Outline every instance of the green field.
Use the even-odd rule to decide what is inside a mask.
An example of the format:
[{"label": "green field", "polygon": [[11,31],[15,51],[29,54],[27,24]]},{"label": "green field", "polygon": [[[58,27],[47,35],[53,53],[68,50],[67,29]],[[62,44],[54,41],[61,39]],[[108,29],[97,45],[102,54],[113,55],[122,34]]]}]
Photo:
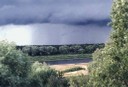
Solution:
[{"label": "green field", "polygon": [[51,61],[64,60],[77,59],[91,58],[92,58],[92,54],[67,54],[63,55],[58,55],[44,56],[33,56],[35,57],[30,56],[30,58],[34,61],[44,62],[45,61]]}]

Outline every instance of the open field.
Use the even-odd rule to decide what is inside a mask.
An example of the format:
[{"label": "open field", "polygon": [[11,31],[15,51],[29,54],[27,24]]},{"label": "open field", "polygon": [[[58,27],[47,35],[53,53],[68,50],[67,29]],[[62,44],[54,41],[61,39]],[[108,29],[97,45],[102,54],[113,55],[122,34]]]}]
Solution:
[{"label": "open field", "polygon": [[92,58],[92,54],[64,54],[66,55],[62,54],[64,55],[58,55],[44,56],[32,56],[34,57],[30,56],[30,57],[33,61],[37,61],[42,62],[47,61],[51,61],[64,60],[77,59],[83,59],[88,58]]},{"label": "open field", "polygon": [[50,65],[50,67],[56,69],[54,70],[62,71],[76,67],[80,67],[86,69],[84,70],[77,70],[79,71],[68,72],[64,73],[65,78],[66,77],[70,76],[83,75],[88,75],[88,71],[87,66],[88,68],[88,62],[84,63],[77,63],[73,62],[75,63],[69,63],[68,65],[68,61],[72,60],[73,59],[83,59],[92,58],[92,54],[66,54],[64,55],[58,55],[44,56],[39,56],[29,57],[34,61],[39,61],[40,62],[49,61],[53,62],[54,61],[59,61],[59,63],[61,59],[62,61],[66,60],[67,62],[67,64],[63,63]]},{"label": "open field", "polygon": [[83,75],[81,74],[86,75],[88,75],[88,71],[87,66],[88,68],[88,63],[80,63],[76,64],[64,64],[56,65],[52,65],[49,67],[56,69],[54,70],[63,71],[67,69],[69,69],[75,67],[81,67],[86,69],[84,70],[79,70],[77,71],[64,73],[65,78],[66,77],[70,76]]}]

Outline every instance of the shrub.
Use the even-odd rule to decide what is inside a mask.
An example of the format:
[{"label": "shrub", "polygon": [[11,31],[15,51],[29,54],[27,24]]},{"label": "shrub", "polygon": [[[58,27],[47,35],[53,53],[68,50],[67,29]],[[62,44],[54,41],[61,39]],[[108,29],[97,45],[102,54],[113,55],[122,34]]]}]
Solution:
[{"label": "shrub", "polygon": [[68,87],[68,81],[63,77],[62,76],[59,72],[55,70],[50,68],[50,67],[45,64],[43,64],[36,62],[32,64],[31,64],[30,60],[29,60],[27,55],[22,53],[21,51],[17,50],[16,51],[15,45],[6,41],[2,41],[1,43],[0,41],[0,87]]},{"label": "shrub", "polygon": [[88,76],[82,75],[80,76],[75,76],[69,77],[69,81],[70,87],[88,87],[87,84],[88,80]]},{"label": "shrub", "polygon": [[24,54],[20,51],[16,50],[15,45],[12,43],[8,43],[7,41],[3,41],[1,42],[0,43],[0,87],[27,87],[28,82],[27,78],[28,79],[27,77],[30,71],[30,64],[29,60],[25,54]]},{"label": "shrub", "polygon": [[105,46],[106,47],[100,50],[97,50],[93,55],[93,61],[91,65],[90,64],[89,73],[89,87],[128,87],[128,14],[128,1],[126,0],[114,0],[114,2],[112,10],[112,14],[111,16],[112,20],[111,24],[113,29],[110,40]]},{"label": "shrub", "polygon": [[67,80],[62,77],[60,77],[60,76],[56,70],[50,68],[48,65],[39,63],[40,62],[35,62],[32,66],[32,72],[30,74],[30,86],[33,87],[68,87],[68,85]]},{"label": "shrub", "polygon": [[69,84],[67,79],[65,78],[59,77],[51,76],[48,81],[47,87],[69,87]]}]

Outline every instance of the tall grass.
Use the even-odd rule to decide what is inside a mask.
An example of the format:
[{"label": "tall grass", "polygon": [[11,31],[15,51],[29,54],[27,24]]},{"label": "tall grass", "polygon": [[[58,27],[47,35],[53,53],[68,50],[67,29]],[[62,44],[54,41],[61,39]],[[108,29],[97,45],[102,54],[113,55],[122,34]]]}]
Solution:
[{"label": "tall grass", "polygon": [[92,54],[66,54],[64,55],[58,55],[44,56],[33,56],[35,57],[30,56],[30,57],[32,60],[33,61],[37,61],[42,62],[47,61],[51,61],[64,60],[77,59],[83,59],[88,58],[92,58]]}]

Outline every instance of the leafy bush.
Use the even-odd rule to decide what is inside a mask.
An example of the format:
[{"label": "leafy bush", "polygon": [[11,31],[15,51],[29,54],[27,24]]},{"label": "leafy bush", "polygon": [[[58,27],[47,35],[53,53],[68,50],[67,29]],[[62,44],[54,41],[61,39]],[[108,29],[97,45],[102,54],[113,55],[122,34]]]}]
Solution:
[{"label": "leafy bush", "polygon": [[80,76],[75,76],[69,77],[69,81],[70,87],[88,87],[87,84],[88,80],[88,76],[82,75]]},{"label": "leafy bush", "polygon": [[0,87],[68,87],[68,83],[66,79],[58,72],[56,70],[52,69],[48,66],[45,64],[43,64],[36,62],[32,64],[31,64],[30,60],[29,60],[27,55],[22,53],[20,50],[16,50],[15,45],[6,41],[2,41],[1,43],[0,41]]},{"label": "leafy bush", "polygon": [[69,87],[70,84],[69,84],[67,79],[66,78],[58,77],[60,78],[56,77],[53,76],[49,78],[48,82],[47,87]]},{"label": "leafy bush", "polygon": [[25,54],[24,54],[20,51],[16,50],[15,45],[12,43],[10,43],[9,45],[7,41],[3,41],[1,42],[0,43],[0,87],[27,87],[28,82],[28,78],[27,77],[30,71],[30,64],[29,60]]},{"label": "leafy bush", "polygon": [[111,16],[112,20],[111,24],[113,29],[110,40],[105,46],[106,47],[100,50],[97,50],[93,55],[93,61],[91,65],[90,64],[89,73],[89,83],[88,81],[89,87],[128,87],[128,14],[128,1],[126,0],[114,0],[114,2],[112,10],[112,14]]},{"label": "leafy bush", "polygon": [[85,68],[79,67],[75,67],[67,69],[61,72],[63,72],[63,73],[76,71],[81,70],[85,70]]},{"label": "leafy bush", "polygon": [[32,72],[30,74],[30,83],[31,87],[68,87],[68,83],[66,79],[62,77],[61,76],[56,70],[52,69],[48,66],[46,64],[42,64],[38,62],[35,62],[32,66]]}]

